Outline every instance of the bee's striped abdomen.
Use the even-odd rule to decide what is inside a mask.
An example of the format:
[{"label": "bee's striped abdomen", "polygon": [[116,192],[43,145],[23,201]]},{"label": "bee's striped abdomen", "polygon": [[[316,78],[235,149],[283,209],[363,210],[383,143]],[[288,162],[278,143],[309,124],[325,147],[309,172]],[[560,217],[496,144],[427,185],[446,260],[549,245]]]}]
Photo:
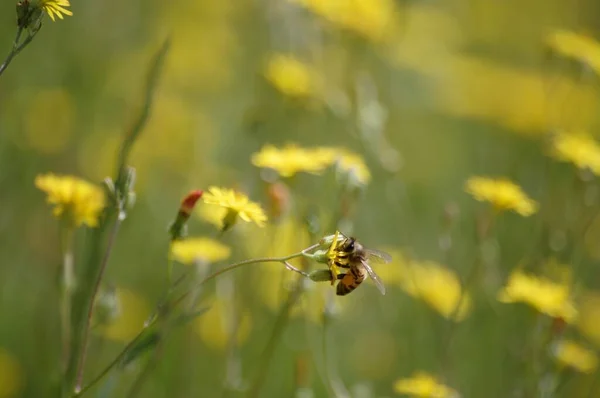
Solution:
[{"label": "bee's striped abdomen", "polygon": [[351,266],[348,271],[339,282],[336,288],[336,294],[340,296],[347,295],[358,287],[366,277],[363,271],[360,267],[356,266]]}]

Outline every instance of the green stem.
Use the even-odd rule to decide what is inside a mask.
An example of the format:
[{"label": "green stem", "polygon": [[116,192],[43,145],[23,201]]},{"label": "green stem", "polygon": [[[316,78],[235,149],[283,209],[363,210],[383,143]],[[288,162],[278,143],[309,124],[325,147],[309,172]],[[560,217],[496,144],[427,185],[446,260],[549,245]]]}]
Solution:
[{"label": "green stem", "polygon": [[74,390],[77,393],[81,388],[83,380],[83,375],[89,341],[89,335],[95,300],[100,288],[101,282],[108,263],[113,246],[121,224],[125,218],[125,215],[121,210],[113,225],[113,227],[110,233],[108,242],[100,267],[100,269],[96,277],[92,290],[91,298],[88,305],[87,316],[85,320],[82,340],[76,373],[76,382]]},{"label": "green stem", "polygon": [[0,75],[2,75],[9,65],[14,57],[20,53],[34,38],[41,28],[41,23],[40,27],[33,31],[29,33],[26,39],[18,46],[18,42],[22,33],[23,28],[19,28],[16,35],[15,40],[13,44],[13,47],[4,61],[0,66]]},{"label": "green stem", "polygon": [[62,350],[61,366],[62,372],[62,396],[67,396],[69,387],[66,382],[67,380],[66,375],[70,353],[72,337],[71,334],[71,314],[72,294],[75,287],[74,260],[73,246],[74,228],[69,225],[63,227],[62,236],[62,254],[63,260],[61,274],[62,272],[60,307]]},{"label": "green stem", "polygon": [[259,263],[276,262],[284,264],[289,269],[286,263],[289,260],[303,256],[307,256],[308,252],[320,246],[320,244],[315,244],[297,253],[282,257],[269,257],[245,260],[232,264],[216,271],[202,280],[175,300],[173,304],[175,306],[185,299],[188,295],[198,287],[223,274],[243,266],[253,264]]},{"label": "green stem", "polygon": [[80,389],[80,391],[73,393],[71,397],[77,397],[81,396],[85,393],[101,380],[117,365],[118,365],[127,352],[138,342],[148,328],[152,326],[153,322],[144,326],[144,327],[123,349],[101,372],[86,385]]}]

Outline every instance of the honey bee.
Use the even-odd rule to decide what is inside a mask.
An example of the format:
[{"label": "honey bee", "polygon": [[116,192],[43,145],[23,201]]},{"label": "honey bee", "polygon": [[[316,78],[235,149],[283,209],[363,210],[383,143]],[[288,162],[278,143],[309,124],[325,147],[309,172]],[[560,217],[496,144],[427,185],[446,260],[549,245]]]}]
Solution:
[{"label": "honey bee", "polygon": [[369,261],[376,261],[386,263],[390,262],[392,258],[389,254],[381,251],[366,248],[352,237],[347,237],[339,246],[337,250],[338,254],[335,261],[335,265],[342,268],[348,269],[348,272],[337,275],[338,283],[336,289],[336,294],[340,296],[346,295],[354,290],[365,280],[368,275],[374,282],[381,294],[385,295],[385,288],[382,281],[370,266]]}]

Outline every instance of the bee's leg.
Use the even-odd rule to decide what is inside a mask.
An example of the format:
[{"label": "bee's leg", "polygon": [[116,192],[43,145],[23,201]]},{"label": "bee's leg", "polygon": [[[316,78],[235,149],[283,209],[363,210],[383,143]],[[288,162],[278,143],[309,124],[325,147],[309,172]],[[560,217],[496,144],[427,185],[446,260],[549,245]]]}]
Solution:
[{"label": "bee's leg", "polygon": [[337,275],[337,280],[341,280],[345,277],[346,273],[341,273]]}]

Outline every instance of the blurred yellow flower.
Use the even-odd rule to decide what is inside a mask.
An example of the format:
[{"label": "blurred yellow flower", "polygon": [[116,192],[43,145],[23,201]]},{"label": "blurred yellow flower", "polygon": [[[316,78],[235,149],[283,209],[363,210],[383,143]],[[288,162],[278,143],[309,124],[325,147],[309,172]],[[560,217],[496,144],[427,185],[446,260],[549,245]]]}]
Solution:
[{"label": "blurred yellow flower", "polygon": [[334,159],[334,152],[327,148],[302,148],[295,144],[288,144],[281,149],[271,145],[266,145],[258,152],[253,154],[251,160],[252,164],[261,168],[269,168],[276,171],[283,177],[291,177],[299,172],[306,172],[314,174],[318,174],[331,165]]},{"label": "blurred yellow flower", "polygon": [[35,186],[41,190],[47,193],[47,201],[51,204],[55,205],[53,213],[57,218],[65,217],[67,221],[75,226],[85,224],[91,227],[97,226],[99,215],[105,205],[105,195],[103,190],[98,186],[73,176],[60,176],[50,173],[43,175],[38,175],[35,180]]},{"label": "blurred yellow flower", "polygon": [[470,177],[465,186],[466,192],[472,195],[476,200],[490,202],[497,210],[512,210],[523,216],[529,216],[535,213],[538,208],[538,204],[527,196],[518,185],[505,178],[494,179],[485,177]]},{"label": "blurred yellow flower", "polygon": [[547,36],[547,43],[550,48],[564,56],[586,64],[593,69],[596,73],[600,74],[600,45],[597,41],[590,37],[572,32],[563,30],[558,30]]},{"label": "blurred yellow flower", "polygon": [[70,7],[70,3],[69,0],[40,0],[40,5],[43,11],[45,11],[54,22],[55,20],[55,16],[63,20],[63,14],[66,15],[71,16],[74,14],[72,12],[64,7]]},{"label": "blurred yellow flower", "polygon": [[380,41],[387,37],[391,29],[395,27],[396,17],[398,12],[394,0],[290,0],[301,5],[330,22],[343,28],[347,29],[365,37],[373,41]]},{"label": "blurred yellow flower", "polygon": [[0,347],[0,398],[11,398],[19,396],[20,391],[23,385],[23,372],[21,366],[13,356],[6,350]]},{"label": "blurred yellow flower", "polygon": [[229,304],[221,299],[214,299],[210,300],[209,310],[195,321],[195,329],[201,338],[209,347],[220,350],[225,349],[229,341],[229,331],[235,329],[235,336],[237,344],[241,344],[246,341],[252,329],[252,318],[248,311],[242,310],[239,319],[232,319],[232,315]]},{"label": "blurred yellow flower", "polygon": [[498,300],[505,303],[523,302],[535,308],[540,312],[555,318],[560,318],[569,323],[573,323],[576,319],[578,313],[574,303],[571,299],[571,292],[567,285],[556,283],[548,279],[529,275],[520,270],[516,270],[510,276],[507,285],[498,293]]},{"label": "blurred yellow flower", "polygon": [[579,295],[577,303],[578,315],[576,325],[582,335],[592,342],[598,347],[600,347],[600,292],[594,291],[585,291]]},{"label": "blurred yellow flower", "polygon": [[415,260],[393,264],[402,270],[402,276],[399,282],[400,287],[408,294],[413,297],[422,300],[444,317],[458,321],[462,320],[470,313],[472,306],[472,300],[470,295],[462,289],[461,284],[456,274],[449,269],[432,261],[416,262]]},{"label": "blurred yellow flower", "polygon": [[253,202],[244,194],[236,191],[232,189],[222,188],[212,186],[204,194],[202,198],[204,203],[217,205],[228,210],[224,216],[223,221],[223,229],[227,229],[234,225],[237,220],[238,216],[245,222],[253,222],[262,228],[267,221],[267,217],[264,211],[259,204]]},{"label": "blurred yellow flower", "polygon": [[564,340],[557,343],[553,348],[553,353],[559,363],[583,373],[592,373],[597,368],[598,360],[596,354],[590,350],[573,341],[568,340]]},{"label": "blurred yellow flower", "polygon": [[580,169],[588,169],[597,175],[600,175],[600,146],[592,136],[586,133],[576,132],[577,133],[561,132],[553,136],[552,145],[552,150],[551,155],[558,160],[572,163]]},{"label": "blurred yellow flower", "polygon": [[150,307],[147,301],[140,295],[130,290],[119,287],[116,287],[115,294],[119,310],[115,317],[109,323],[99,325],[95,331],[106,339],[121,342],[128,342],[142,330],[144,323],[150,314]]},{"label": "blurred yellow flower", "polygon": [[394,389],[397,393],[407,395],[411,397],[417,398],[457,398],[460,396],[457,391],[441,383],[433,376],[424,372],[417,372],[412,377],[398,380],[394,384]]},{"label": "blurred yellow flower", "polygon": [[314,73],[308,66],[295,58],[291,56],[280,54],[276,54],[271,56],[268,61],[265,73],[266,79],[278,90],[283,94],[295,98],[306,98],[314,95],[317,88]]},{"label": "blurred yellow flower", "polygon": [[368,184],[371,179],[371,174],[362,156],[347,150],[343,148],[339,148],[335,157],[338,169],[346,173],[351,174],[356,181],[362,184]]},{"label": "blurred yellow flower", "polygon": [[172,243],[171,252],[174,258],[178,261],[189,266],[197,262],[206,263],[211,263],[227,259],[230,255],[231,251],[229,247],[215,240],[208,238],[199,237],[195,238],[187,238],[182,240],[178,240]]}]

